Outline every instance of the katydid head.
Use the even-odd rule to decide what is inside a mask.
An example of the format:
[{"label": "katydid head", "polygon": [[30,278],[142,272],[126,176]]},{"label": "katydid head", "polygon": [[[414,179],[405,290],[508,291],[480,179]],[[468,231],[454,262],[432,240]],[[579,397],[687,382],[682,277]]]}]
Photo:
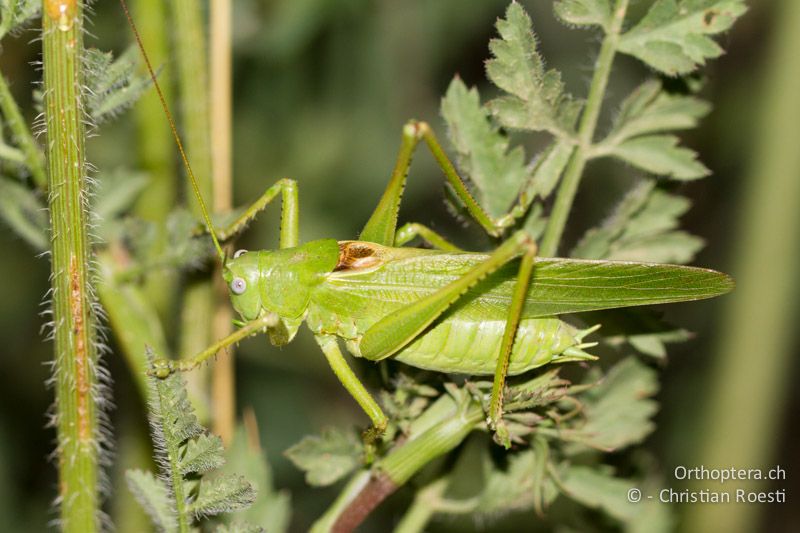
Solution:
[{"label": "katydid head", "polygon": [[223,277],[230,291],[232,305],[245,321],[249,321],[258,318],[263,309],[259,288],[259,282],[258,253],[243,253],[237,252],[233,257],[224,262]]}]

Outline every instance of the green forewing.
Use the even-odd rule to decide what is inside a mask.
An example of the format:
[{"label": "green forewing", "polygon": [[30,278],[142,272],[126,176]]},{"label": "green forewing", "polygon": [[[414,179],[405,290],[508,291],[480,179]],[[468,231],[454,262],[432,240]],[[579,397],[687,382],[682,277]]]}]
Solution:
[{"label": "green forewing", "polygon": [[[523,317],[530,318],[604,309],[695,300],[713,297],[728,292],[734,285],[729,276],[712,270],[675,265],[544,258],[536,260],[534,274],[523,311]],[[369,309],[376,319],[400,305],[411,303],[454,280],[488,258],[485,254],[461,253],[445,253],[425,250],[403,249],[387,249],[383,256],[385,263],[379,268],[362,272],[338,272],[330,275],[325,285],[327,297],[334,300],[337,293],[344,297],[340,302],[357,313],[360,306],[365,313]],[[505,319],[515,283],[518,261],[513,261],[472,288],[455,305],[450,312],[463,312],[477,319]]]}]

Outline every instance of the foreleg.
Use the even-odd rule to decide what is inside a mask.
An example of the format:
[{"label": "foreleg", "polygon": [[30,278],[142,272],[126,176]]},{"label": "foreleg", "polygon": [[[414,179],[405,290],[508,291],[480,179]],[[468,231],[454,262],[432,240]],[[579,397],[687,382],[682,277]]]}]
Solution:
[{"label": "foreleg", "polygon": [[224,228],[217,230],[220,240],[227,240],[244,229],[250,221],[274,199],[280,194],[282,203],[280,231],[280,248],[296,247],[299,242],[299,204],[296,180],[285,178],[280,180],[269,188],[238,217],[234,221]]}]

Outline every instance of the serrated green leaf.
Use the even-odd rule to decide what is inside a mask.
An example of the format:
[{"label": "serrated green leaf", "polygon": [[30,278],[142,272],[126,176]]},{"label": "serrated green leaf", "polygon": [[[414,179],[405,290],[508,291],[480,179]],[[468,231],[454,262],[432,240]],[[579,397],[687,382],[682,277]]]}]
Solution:
[{"label": "serrated green leaf", "polygon": [[86,54],[87,107],[92,118],[98,123],[113,117],[133,105],[138,98],[149,88],[151,81],[149,77],[137,74],[139,62],[139,52],[135,46],[131,46],[115,60],[110,52],[103,52],[96,49],[87,49]]},{"label": "serrated green leaf", "polygon": [[459,166],[477,190],[479,203],[494,217],[505,215],[528,175],[523,151],[519,146],[509,151],[509,141],[490,121],[481,103],[477,88],[470,89],[458,78],[454,77],[441,104],[441,112],[448,126],[449,137],[458,154]]},{"label": "serrated green leaf", "polygon": [[330,428],[323,431],[321,436],[307,436],[287,450],[285,454],[297,467],[306,473],[305,477],[308,484],[315,486],[325,486],[336,482],[359,466],[362,452],[362,448],[356,436],[350,432],[344,432],[334,428]]},{"label": "serrated green leaf", "polygon": [[130,244],[133,254],[137,261],[137,272],[155,269],[195,269],[201,267],[210,258],[214,257],[214,250],[208,235],[196,235],[199,226],[197,220],[186,209],[176,208],[171,211],[166,222],[168,244],[164,246],[160,242],[160,233],[164,226],[134,218],[126,218],[124,231],[126,239]]},{"label": "serrated green leaf", "polygon": [[655,186],[655,181],[641,181],[637,186],[631,189],[617,206],[611,216],[606,219],[600,227],[589,229],[570,254],[570,256],[588,259],[609,259],[612,254],[612,244],[617,241],[631,221],[646,203]]},{"label": "serrated green leaf", "polygon": [[659,263],[668,263],[685,264],[691,262],[698,251],[704,247],[704,241],[700,238],[683,231],[672,231],[661,234],[646,236],[630,241],[621,241],[625,246],[619,246],[613,253],[614,260],[624,261],[651,261]]},{"label": "serrated green leaf", "polygon": [[656,188],[653,181],[644,181],[632,189],[617,207],[614,212],[600,227],[589,230],[572,252],[572,256],[593,259],[605,259],[685,264],[691,261],[696,253],[703,245],[702,239],[674,229],[678,227],[678,218],[686,212],[690,206],[689,201],[682,197],[670,194]]},{"label": "serrated green leaf", "polygon": [[199,424],[195,415],[193,407],[187,396],[185,379],[178,373],[173,373],[168,377],[163,379],[152,377],[150,382],[154,384],[155,394],[151,395],[153,402],[150,408],[154,428],[163,428],[163,438],[171,440],[170,446],[177,447],[186,440],[202,433],[204,429]]},{"label": "serrated green leaf", "polygon": [[177,531],[177,519],[175,513],[174,503],[170,492],[165,484],[156,478],[149,472],[138,470],[127,470],[125,474],[127,484],[134,497],[151,519],[156,528],[160,531],[167,532]]},{"label": "serrated green leaf", "polygon": [[598,25],[606,29],[609,27],[611,19],[611,12],[608,0],[560,0],[554,6],[555,13],[564,23],[580,26]]},{"label": "serrated green leaf", "polygon": [[178,463],[178,470],[184,475],[191,473],[196,473],[201,474],[218,468],[224,464],[223,449],[222,439],[216,435],[202,434],[195,438],[187,441],[181,452],[181,456]]},{"label": "serrated green leaf", "polygon": [[571,157],[574,147],[572,143],[564,140],[559,140],[554,143],[550,149],[546,150],[538,161],[534,170],[531,181],[536,194],[540,198],[548,198],[554,189]]},{"label": "serrated green leaf", "polygon": [[544,210],[541,202],[536,201],[537,198],[544,200],[552,193],[569,161],[574,149],[573,144],[569,141],[561,139],[555,142],[542,153],[537,159],[529,180],[520,193],[519,200],[512,210],[513,217],[519,218],[525,215],[523,227],[533,239],[537,239],[543,233],[547,219],[543,216]]},{"label": "serrated green leaf", "polygon": [[507,467],[504,471],[492,464],[486,478],[484,491],[478,496],[475,514],[487,518],[495,518],[499,515],[514,511],[530,510],[535,505],[544,507],[554,500],[558,493],[558,490],[550,477],[546,475],[545,463],[546,458],[538,456],[534,449],[527,449],[510,456]]},{"label": "serrated green leaf", "polygon": [[612,346],[622,346],[625,342],[629,344],[642,354],[659,359],[666,357],[666,349],[665,344],[683,342],[692,337],[689,331],[675,326],[664,321],[660,313],[646,309],[618,309],[591,313],[583,315],[582,319],[588,323],[602,323],[603,337],[603,342]]},{"label": "serrated green leaf", "polygon": [[638,351],[643,354],[656,358],[661,359],[665,358],[667,354],[665,344],[670,343],[684,342],[690,339],[691,335],[689,331],[681,328],[677,328],[670,331],[657,333],[630,335],[627,338],[628,342]]},{"label": "serrated green leaf", "polygon": [[704,63],[706,59],[718,57],[724,52],[709,36],[725,31],[747,10],[743,0],[656,0],[647,13],[637,24],[619,38],[618,50],[636,57],[658,70],[672,76],[688,73]]},{"label": "serrated green leaf", "polygon": [[633,481],[617,478],[610,474],[599,469],[585,466],[570,466],[561,475],[561,481],[565,490],[564,494],[590,508],[602,510],[610,516],[623,522],[627,522],[637,514],[637,505],[629,501],[628,491],[635,486]]},{"label": "serrated green leaf", "polygon": [[584,406],[585,424],[577,429],[576,440],[588,447],[606,450],[617,450],[642,441],[655,427],[651,419],[657,410],[657,403],[650,398],[658,391],[658,383],[655,371],[630,356],[613,367],[599,384],[582,395]]},{"label": "serrated green leaf", "polygon": [[243,477],[235,475],[226,475],[211,479],[205,478],[201,481],[197,497],[190,507],[190,511],[197,517],[211,516],[243,509],[252,504],[256,497],[256,493],[251,484]]},{"label": "serrated green leaf", "polygon": [[693,180],[709,175],[710,171],[701,163],[697,159],[697,154],[693,150],[678,146],[679,140],[676,136],[668,135],[646,135],[627,140],[609,150],[611,154],[641,169],[654,174],[668,176],[680,180]]},{"label": "serrated green leaf", "polygon": [[502,125],[512,129],[539,131],[547,131],[558,137],[570,137],[574,132],[575,123],[582,104],[565,93],[560,74],[556,70],[545,71],[543,61],[536,49],[536,42],[530,19],[519,4],[513,2],[507,10],[505,19],[498,20],[497,29],[501,38],[492,40],[489,46],[493,56],[486,64],[487,74],[493,83],[510,95],[491,100],[489,107]]},{"label": "serrated green leaf", "polygon": [[679,94],[671,94],[664,91],[660,82],[656,80],[651,80],[641,85],[624,100],[607,141],[602,143],[618,144],[625,140],[639,135],[687,129],[697,126],[699,119],[706,115],[710,110],[710,104],[696,97]]},{"label": "serrated green leaf", "polygon": [[13,180],[0,176],[0,216],[16,234],[26,241],[37,251],[43,251],[48,248],[49,242],[47,237],[49,224],[46,207],[35,192]]},{"label": "serrated green leaf", "polygon": [[24,24],[38,15],[42,3],[38,0],[6,0],[0,3],[0,39],[8,33],[20,29]]},{"label": "serrated green leaf", "polygon": [[290,494],[284,490],[275,490],[272,471],[266,457],[266,452],[251,444],[253,437],[249,437],[245,427],[240,425],[236,430],[233,441],[226,453],[227,460],[223,470],[227,473],[246,472],[248,478],[257,494],[255,501],[250,507],[237,513],[237,520],[245,520],[250,523],[269,525],[269,533],[282,533],[288,531],[291,516]]}]

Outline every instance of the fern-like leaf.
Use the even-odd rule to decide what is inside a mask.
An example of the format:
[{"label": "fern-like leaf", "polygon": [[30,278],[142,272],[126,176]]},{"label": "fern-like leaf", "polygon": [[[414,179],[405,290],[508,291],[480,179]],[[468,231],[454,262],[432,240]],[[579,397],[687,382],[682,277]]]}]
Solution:
[{"label": "fern-like leaf", "polygon": [[137,501],[145,511],[159,531],[170,532],[177,530],[177,522],[174,502],[167,486],[161,481],[157,479],[149,472],[138,470],[128,470],[125,474],[128,487]]},{"label": "fern-like leaf", "polygon": [[0,38],[8,34],[20,29],[29,21],[38,15],[41,4],[40,0],[3,0],[0,4]]},{"label": "fern-like leaf", "polygon": [[190,439],[186,444],[184,448],[178,464],[179,471],[184,475],[192,473],[201,474],[218,468],[224,464],[223,451],[223,446],[221,438],[215,435],[203,434],[194,439]]},{"label": "fern-like leaf", "polygon": [[519,4],[512,2],[506,13],[506,18],[497,21],[497,30],[502,38],[490,41],[490,49],[494,57],[486,63],[487,73],[492,82],[510,95],[497,98],[489,103],[490,108],[502,125],[510,129],[540,131],[547,131],[558,137],[571,137],[582,104],[565,93],[560,73],[555,70],[545,71],[544,63],[536,48],[536,42],[530,18]]},{"label": "fern-like leaf", "polygon": [[618,50],[638,58],[653,68],[671,76],[689,73],[710,59],[720,56],[724,51],[710,36],[720,33],[728,29],[746,10],[744,0],[656,0],[647,13],[637,24],[619,38]]},{"label": "fern-like leaf", "polygon": [[568,24],[578,26],[586,26],[597,25],[607,30],[610,24],[611,18],[611,11],[608,0],[559,0],[554,6],[555,12],[559,19]]},{"label": "fern-like leaf", "polygon": [[478,200],[492,216],[497,217],[505,214],[528,176],[523,150],[519,146],[509,151],[509,141],[490,121],[481,103],[477,89],[468,89],[459,78],[455,78],[451,83],[441,104],[441,112],[448,126],[449,137],[458,154],[459,166],[478,191]]},{"label": "fern-like leaf", "polygon": [[632,357],[620,362],[611,369],[600,384],[587,391],[581,398],[584,404],[585,424],[578,428],[572,438],[583,446],[577,446],[575,451],[585,450],[584,445],[593,449],[616,450],[641,442],[655,427],[651,419],[657,409],[657,403],[650,398],[659,390],[655,371]]},{"label": "fern-like leaf", "polygon": [[87,49],[86,58],[87,106],[92,117],[96,123],[100,123],[119,114],[133,105],[149,86],[151,82],[149,77],[137,73],[139,62],[139,53],[137,47],[131,46],[115,60],[110,52],[105,52],[95,49]]},{"label": "fern-like leaf", "polygon": [[710,110],[710,104],[696,97],[680,94],[672,94],[664,91],[661,82],[657,80],[651,80],[642,84],[626,98],[622,104],[608,139],[616,143],[641,135],[663,132],[689,129],[697,126],[699,119],[705,116]]},{"label": "fern-like leaf", "polygon": [[690,262],[703,245],[702,239],[677,229],[679,225],[678,219],[691,207],[689,201],[682,197],[668,193],[655,187],[655,183],[649,180],[642,182],[633,188],[619,204],[612,215],[599,227],[589,230],[572,252],[571,256],[587,259],[603,259],[686,264]]},{"label": "fern-like leaf", "polygon": [[678,180],[691,180],[701,178],[710,174],[710,170],[697,160],[697,153],[690,149],[679,146],[679,138],[673,135],[644,135],[625,141],[611,149],[610,153],[615,156],[641,169],[654,174],[669,176]]},{"label": "fern-like leaf", "polygon": [[243,477],[235,475],[228,475],[203,480],[200,485],[197,497],[190,506],[190,511],[198,518],[230,512],[242,509],[252,504],[256,497],[256,493],[251,484]]},{"label": "fern-like leaf", "polygon": [[287,450],[285,454],[295,465],[306,473],[306,480],[310,485],[321,486],[329,485],[337,481],[359,466],[362,450],[356,437],[350,432],[345,432],[334,429],[327,429],[319,436],[307,436]]}]

